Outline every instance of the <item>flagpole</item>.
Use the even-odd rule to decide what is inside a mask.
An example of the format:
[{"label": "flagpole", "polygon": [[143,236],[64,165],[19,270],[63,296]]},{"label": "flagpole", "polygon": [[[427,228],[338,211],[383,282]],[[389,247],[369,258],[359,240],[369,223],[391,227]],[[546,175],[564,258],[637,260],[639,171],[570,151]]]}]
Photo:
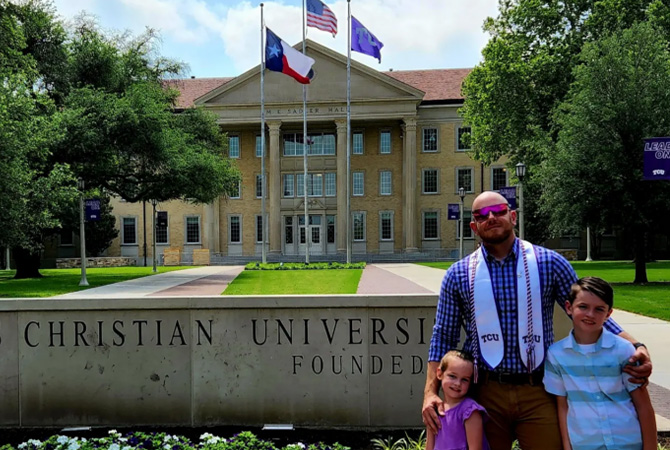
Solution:
[{"label": "flagpole", "polygon": [[[303,99],[303,155],[304,177],[303,183],[304,193],[304,209],[305,231],[305,263],[309,265],[309,261],[310,239],[311,241],[308,210],[308,200],[307,187],[308,169],[307,152],[308,148],[307,137],[307,115],[306,111],[307,93],[307,87],[304,83],[302,87]],[[303,0],[302,29],[302,52],[304,56],[306,53],[306,31],[306,3],[305,5],[306,0]]]},{"label": "flagpole", "polygon": [[263,3],[260,4],[261,18],[261,55],[260,74],[261,80],[260,84],[261,88],[260,98],[261,102],[261,149],[262,153],[261,158],[261,191],[262,197],[261,201],[262,205],[261,223],[262,227],[262,262],[264,265],[267,261],[266,247],[267,237],[266,214],[266,189],[265,156],[265,124],[264,91],[265,48],[264,39]]},{"label": "flagpole", "polygon": [[350,0],[347,0],[348,10],[348,28],[347,35],[348,41],[347,48],[348,52],[347,57],[347,123],[346,127],[347,133],[347,146],[346,163],[347,167],[346,172],[346,262],[351,264],[351,225],[350,220],[351,216],[350,207],[350,171],[351,139],[351,111],[350,113],[351,81],[350,71],[351,69],[351,15]]}]

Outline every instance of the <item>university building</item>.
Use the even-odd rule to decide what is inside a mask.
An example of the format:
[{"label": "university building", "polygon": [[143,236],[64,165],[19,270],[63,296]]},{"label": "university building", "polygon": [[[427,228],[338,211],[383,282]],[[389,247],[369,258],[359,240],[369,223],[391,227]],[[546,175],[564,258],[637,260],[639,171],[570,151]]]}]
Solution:
[{"label": "university building", "polygon": [[[351,67],[351,113],[350,198],[352,255],[369,257],[417,254],[457,258],[459,243],[458,220],[447,220],[447,204],[460,202],[458,187],[465,187],[465,253],[473,250],[474,242],[469,226],[469,206],[477,193],[510,185],[510,177],[503,162],[489,166],[472,160],[461,136],[468,132],[457,112],[464,102],[460,86],[471,69],[396,71],[380,72],[352,60]],[[324,260],[341,259],[346,253],[346,183],[347,165],[346,56],[308,40],[306,53],[316,61],[313,67],[316,75],[307,90],[308,172],[305,180],[303,161],[303,115],[302,86],[284,74],[266,71],[264,83],[265,106],[267,255],[269,260],[300,258],[309,246],[309,255]],[[156,209],[168,220],[156,229],[157,252],[160,256],[167,247],[180,248],[185,257],[195,249],[209,249],[214,263],[234,259],[258,259],[262,251],[261,145],[260,70],[258,66],[235,78],[177,80],[173,86],[180,91],[179,108],[201,107],[217,115],[222,130],[228,135],[228,156],[236,161],[243,178],[236,192],[203,206],[178,201],[157,204]],[[130,256],[139,262],[152,251],[151,204],[129,204],[115,199],[113,206],[120,234],[106,253],[111,256]],[[308,194],[308,228],[305,223],[304,188]]]}]

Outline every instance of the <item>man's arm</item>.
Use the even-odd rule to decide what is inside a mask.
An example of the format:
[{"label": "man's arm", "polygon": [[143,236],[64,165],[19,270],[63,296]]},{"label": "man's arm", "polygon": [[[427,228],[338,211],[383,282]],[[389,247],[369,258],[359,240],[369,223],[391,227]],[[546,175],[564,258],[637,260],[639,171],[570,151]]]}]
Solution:
[{"label": "man's arm", "polygon": [[[623,371],[633,377],[628,380],[636,384],[640,384],[644,386],[648,385],[648,378],[652,372],[652,364],[648,350],[644,344],[636,347],[635,353],[634,353],[629,360],[629,364],[625,365]],[[618,335],[635,345],[638,341],[628,333],[623,331]]]},{"label": "man's arm", "polygon": [[570,442],[567,424],[567,416],[568,408],[567,397],[563,396],[556,396],[557,404],[559,425],[563,448],[565,450],[572,450],[571,444]]},{"label": "man's arm", "polygon": [[658,445],[657,430],[655,419],[655,414],[646,387],[639,387],[631,392],[630,395],[638,415],[641,429],[643,445],[643,450],[656,450]]},{"label": "man's arm", "polygon": [[424,398],[422,410],[422,419],[427,428],[429,433],[437,434],[437,432],[440,428],[441,425],[439,419],[437,409],[442,406],[442,402],[439,396],[439,381],[437,378],[437,368],[439,367],[439,363],[434,361],[429,361],[427,367],[427,374],[426,383],[424,391]]}]

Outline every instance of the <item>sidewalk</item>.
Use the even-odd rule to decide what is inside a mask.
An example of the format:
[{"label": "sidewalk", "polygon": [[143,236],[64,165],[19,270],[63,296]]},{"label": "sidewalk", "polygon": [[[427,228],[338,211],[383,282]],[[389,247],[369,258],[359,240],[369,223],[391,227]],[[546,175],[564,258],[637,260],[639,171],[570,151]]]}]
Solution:
[{"label": "sidewalk", "polygon": [[[114,298],[156,296],[186,296],[191,297],[220,295],[226,287],[244,268],[243,266],[208,266],[165,273],[58,296],[57,298]],[[670,323],[660,320],[642,316],[614,309],[613,317],[625,330],[646,344],[653,358],[654,368],[649,387],[649,391],[657,417],[657,426],[659,431],[670,432],[670,346],[666,343],[670,337]],[[368,264],[360,280],[357,293],[363,295],[386,294],[414,294],[439,293],[445,270],[407,263],[393,263],[389,264]]]}]

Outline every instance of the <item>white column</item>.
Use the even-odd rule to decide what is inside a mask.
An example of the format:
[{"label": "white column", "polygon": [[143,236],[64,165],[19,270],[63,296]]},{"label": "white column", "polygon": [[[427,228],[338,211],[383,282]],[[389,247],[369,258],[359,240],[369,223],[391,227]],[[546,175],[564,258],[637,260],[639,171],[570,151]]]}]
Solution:
[{"label": "white column", "polygon": [[335,122],[337,129],[337,207],[336,236],[337,253],[346,253],[347,249],[346,236],[347,238],[347,184],[347,160],[346,156],[347,146],[346,138],[347,134],[346,128],[347,120],[336,120]]},{"label": "white column", "polygon": [[414,252],[418,251],[417,240],[417,224],[418,220],[417,213],[417,191],[416,193],[417,179],[416,148],[416,117],[403,118],[404,123],[403,126],[404,133],[403,144],[403,180],[404,194],[403,223],[404,246],[405,252]]},{"label": "white column", "polygon": [[[281,251],[281,178],[280,155],[280,135],[281,121],[267,122],[269,130],[269,146],[268,150],[270,162],[269,167],[269,216],[269,248],[271,254],[279,254]],[[267,219],[263,218],[264,222]]]}]

